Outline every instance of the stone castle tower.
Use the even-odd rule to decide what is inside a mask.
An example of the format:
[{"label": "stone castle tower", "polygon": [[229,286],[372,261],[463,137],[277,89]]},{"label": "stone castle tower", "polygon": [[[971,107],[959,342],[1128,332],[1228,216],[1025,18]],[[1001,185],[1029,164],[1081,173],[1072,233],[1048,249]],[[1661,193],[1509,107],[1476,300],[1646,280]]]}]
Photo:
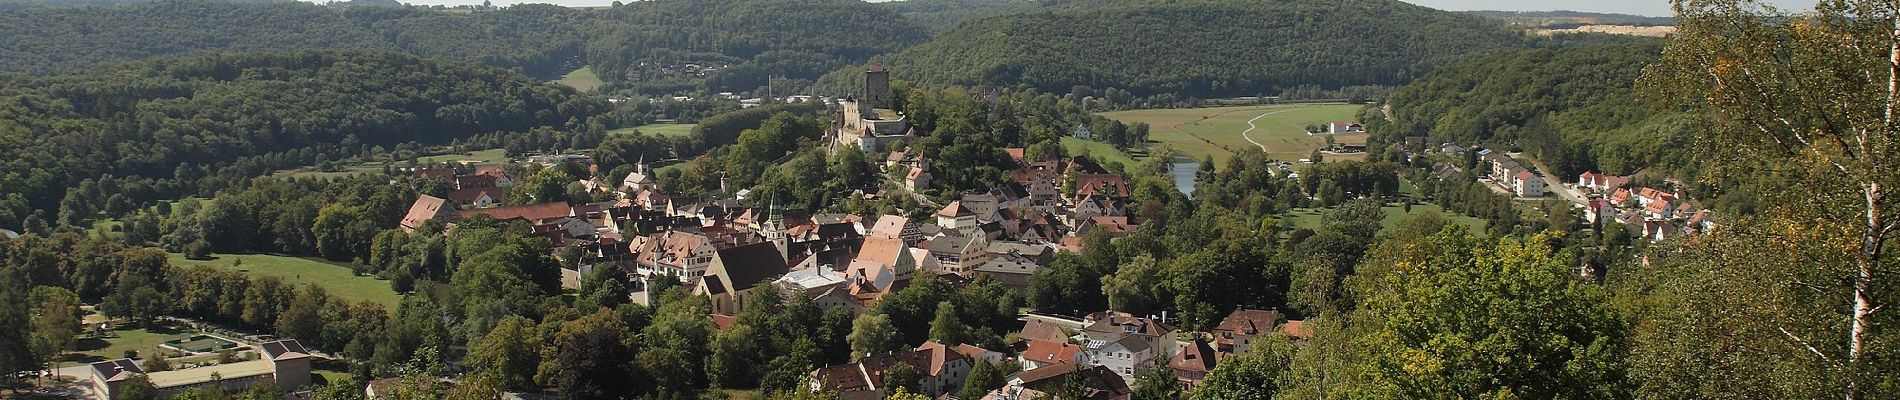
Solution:
[{"label": "stone castle tower", "polygon": [[889,108],[891,106],[890,99],[889,72],[881,65],[874,65],[865,72],[865,92],[861,102],[861,107],[867,109]]}]

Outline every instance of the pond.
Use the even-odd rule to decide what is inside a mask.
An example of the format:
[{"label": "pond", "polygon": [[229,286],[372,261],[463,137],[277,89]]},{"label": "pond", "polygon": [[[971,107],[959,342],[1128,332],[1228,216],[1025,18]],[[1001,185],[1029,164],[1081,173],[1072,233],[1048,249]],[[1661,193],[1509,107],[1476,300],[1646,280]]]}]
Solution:
[{"label": "pond", "polygon": [[1169,165],[1169,172],[1174,182],[1177,189],[1191,197],[1194,193],[1196,183],[1196,179],[1200,166],[1200,162],[1189,157],[1177,154],[1171,158]]}]

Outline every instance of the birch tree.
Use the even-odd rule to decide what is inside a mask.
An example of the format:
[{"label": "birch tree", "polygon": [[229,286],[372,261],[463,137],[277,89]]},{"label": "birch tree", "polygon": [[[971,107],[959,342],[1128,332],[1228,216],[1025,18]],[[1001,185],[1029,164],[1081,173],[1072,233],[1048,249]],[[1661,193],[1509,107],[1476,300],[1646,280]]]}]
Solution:
[{"label": "birch tree", "polygon": [[1679,30],[1659,61],[1645,72],[1644,83],[1688,109],[1708,112],[1713,118],[1703,135],[1718,173],[1711,176],[1754,190],[1762,198],[1757,214],[1730,217],[1728,235],[1753,237],[1799,258],[1763,267],[1758,290],[1788,295],[1765,300],[1778,312],[1756,313],[1760,320],[1731,321],[1736,338],[1759,334],[1777,339],[1753,350],[1764,356],[1800,357],[1833,371],[1832,398],[1865,399],[1870,386],[1889,362],[1891,336],[1883,330],[1883,295],[1892,293],[1892,268],[1884,243],[1896,231],[1894,198],[1887,193],[1900,176],[1891,163],[1897,151],[1893,140],[1900,130],[1900,40],[1900,1],[1821,0],[1811,12],[1792,13],[1752,0],[1674,0]]}]

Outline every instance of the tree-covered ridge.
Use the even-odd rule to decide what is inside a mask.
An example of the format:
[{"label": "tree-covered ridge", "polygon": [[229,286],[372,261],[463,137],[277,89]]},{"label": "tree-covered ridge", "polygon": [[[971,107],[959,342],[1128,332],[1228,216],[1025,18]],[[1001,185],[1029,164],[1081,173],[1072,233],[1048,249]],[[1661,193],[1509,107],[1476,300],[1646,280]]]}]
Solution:
[{"label": "tree-covered ridge", "polygon": [[844,65],[862,63],[873,55],[895,52],[928,39],[928,33],[892,10],[859,1],[843,0],[760,1],[756,0],[668,0],[635,2],[607,9],[573,9],[549,5],[524,5],[473,13],[454,13],[420,7],[328,7],[296,1],[280,4],[250,4],[208,0],[162,0],[150,3],[102,7],[40,7],[0,12],[0,70],[33,73],[48,73],[146,57],[187,55],[207,52],[317,48],[397,49],[417,55],[472,61],[500,67],[517,68],[537,77],[557,76],[592,60],[603,79],[657,92],[696,89],[749,91],[765,84],[768,76],[809,80]]},{"label": "tree-covered ridge", "polygon": [[1014,0],[902,0],[878,3],[875,4],[889,8],[931,31],[939,31],[954,27],[963,21],[1034,9],[1052,2],[1048,1]]},{"label": "tree-covered ridge", "polygon": [[707,75],[709,90],[750,90],[765,85],[768,77],[775,74],[780,78],[813,79],[839,66],[860,63],[874,55],[895,52],[928,39],[928,33],[892,10],[855,0],[660,0],[634,2],[605,11],[605,18],[611,21],[588,47],[589,60],[596,72],[609,81],[634,81],[648,85],[663,84],[672,79],[675,86],[696,84],[685,63],[721,68]]},{"label": "tree-covered ridge", "polygon": [[1473,16],[1438,11],[1389,0],[1358,0],[1338,2],[1195,0],[1171,2],[1147,1],[1118,4],[1077,4],[1033,12],[969,21],[940,35],[935,39],[891,57],[898,78],[930,83],[1025,85],[1059,93],[1077,85],[1126,88],[1140,96],[1162,92],[1201,97],[1274,93],[1303,83],[1332,88],[1372,84],[1397,85],[1424,74],[1434,66],[1486,51],[1522,45],[1525,39],[1500,24]]},{"label": "tree-covered ridge", "polygon": [[494,66],[517,68],[537,77],[556,76],[579,67],[582,63],[582,50],[588,28],[596,19],[594,13],[545,4],[529,4],[489,12],[453,13],[414,7],[349,7],[342,12],[345,18],[378,34],[396,48],[421,56],[473,61]]},{"label": "tree-covered ridge", "polygon": [[115,181],[116,191],[137,202],[192,194],[191,185],[213,175],[237,181],[275,169],[306,165],[406,143],[440,143],[488,132],[525,131],[538,126],[561,126],[604,110],[606,103],[505,70],[384,52],[306,50],[265,54],[230,54],[141,62],[70,74],[0,81],[0,154],[0,185],[9,189],[0,202],[0,219],[17,223],[30,210],[95,209],[107,201],[79,187],[84,180]]},{"label": "tree-covered ridge", "polygon": [[176,56],[218,51],[253,51],[316,48],[392,48],[374,32],[349,23],[336,13],[310,3],[254,4],[196,0],[176,0],[144,4],[104,7],[31,8],[0,12],[0,70],[42,73],[76,69],[108,62],[159,56]]},{"label": "tree-covered ridge", "polygon": [[1690,115],[1670,111],[1637,91],[1635,81],[1645,66],[1655,61],[1661,49],[1660,41],[1632,40],[1627,43],[1568,46],[1503,53],[1476,58],[1440,69],[1392,93],[1389,102],[1394,120],[1389,129],[1375,128],[1374,133],[1390,144],[1405,136],[1430,136],[1466,144],[1486,143],[1525,149],[1546,163],[1561,177],[1592,170],[1626,175],[1651,168],[1674,174],[1694,174],[1695,165],[1690,148],[1698,121]]}]

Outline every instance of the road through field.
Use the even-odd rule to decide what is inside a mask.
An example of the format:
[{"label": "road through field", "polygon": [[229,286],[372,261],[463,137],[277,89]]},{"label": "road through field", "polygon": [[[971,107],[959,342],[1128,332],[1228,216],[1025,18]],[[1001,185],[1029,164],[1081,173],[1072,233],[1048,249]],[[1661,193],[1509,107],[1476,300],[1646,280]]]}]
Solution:
[{"label": "road through field", "polygon": [[1244,139],[1260,148],[1263,153],[1267,152],[1267,147],[1251,138],[1248,134],[1256,128],[1255,121],[1262,117],[1292,110],[1291,109],[1272,111],[1258,115],[1247,121],[1248,129],[1240,133]]}]

